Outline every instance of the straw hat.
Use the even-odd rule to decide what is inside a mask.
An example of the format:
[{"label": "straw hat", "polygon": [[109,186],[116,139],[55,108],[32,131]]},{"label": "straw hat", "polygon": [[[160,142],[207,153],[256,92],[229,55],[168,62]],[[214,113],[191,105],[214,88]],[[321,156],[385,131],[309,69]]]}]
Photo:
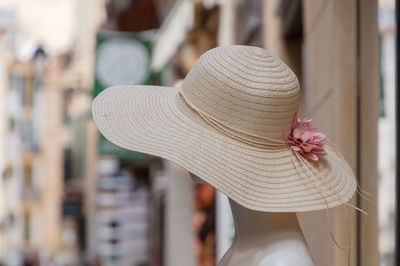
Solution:
[{"label": "straw hat", "polygon": [[[324,143],[324,135],[311,126],[310,120],[298,121],[296,115],[299,106],[300,92],[298,81],[294,73],[279,59],[262,48],[235,45],[215,48],[202,55],[178,88],[154,86],[114,86],[107,89],[97,96],[92,105],[93,118],[101,133],[114,144],[127,149],[163,157],[177,164],[206,181],[238,203],[252,210],[279,212],[298,212],[323,209],[346,203],[355,193],[357,186],[353,172],[338,149],[328,140]],[[305,143],[308,139],[314,139],[316,143]]]}]

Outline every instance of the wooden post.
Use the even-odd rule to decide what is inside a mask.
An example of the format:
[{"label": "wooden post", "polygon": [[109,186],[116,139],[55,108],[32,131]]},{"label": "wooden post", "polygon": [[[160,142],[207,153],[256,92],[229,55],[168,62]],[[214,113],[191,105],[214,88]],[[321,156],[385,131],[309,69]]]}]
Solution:
[{"label": "wooden post", "polygon": [[[304,114],[312,117],[318,127],[340,147],[353,170],[357,171],[357,19],[357,11],[356,0],[321,1],[311,0],[304,0],[303,9],[305,57],[305,69],[304,74],[305,84],[303,97],[304,103]],[[331,210],[332,223],[329,228],[325,211],[303,214],[303,227],[310,246],[314,250],[316,265],[356,265],[356,249],[357,245],[356,230],[356,212],[348,207],[338,207]],[[350,252],[337,248],[329,235],[330,230],[340,245],[347,246],[350,238],[351,248]],[[353,197],[352,204],[357,203]]]},{"label": "wooden post", "polygon": [[[301,84],[303,96],[302,100],[304,116],[311,117],[320,130],[328,135],[342,150],[351,166],[356,173],[364,189],[374,194],[372,202],[359,201],[360,206],[370,214],[364,217],[351,209],[346,211],[346,207],[338,207],[330,210],[331,223],[329,228],[325,211],[320,211],[298,214],[300,222],[316,265],[332,266],[355,265],[378,265],[376,195],[377,167],[377,147],[378,91],[378,53],[377,4],[375,0],[338,0],[334,1],[306,0],[302,1],[303,19],[303,44],[302,51],[282,37],[280,17],[275,14],[277,0],[264,0],[264,21],[263,25],[264,45],[267,49],[285,61],[303,81]],[[347,246],[350,237],[351,246],[350,252],[337,248],[329,235],[330,230],[341,246]],[[356,195],[351,203],[356,204],[359,199]]]},{"label": "wooden post", "polygon": [[358,0],[358,82],[359,106],[359,115],[358,117],[360,126],[358,130],[359,148],[358,152],[359,160],[358,166],[359,178],[362,188],[372,194],[371,201],[366,201],[359,197],[360,207],[368,213],[369,216],[358,214],[359,224],[359,265],[366,266],[370,266],[379,265],[378,240],[377,195],[377,180],[378,176],[377,167],[377,143],[378,137],[377,132],[379,113],[379,53],[377,15],[377,0]]}]

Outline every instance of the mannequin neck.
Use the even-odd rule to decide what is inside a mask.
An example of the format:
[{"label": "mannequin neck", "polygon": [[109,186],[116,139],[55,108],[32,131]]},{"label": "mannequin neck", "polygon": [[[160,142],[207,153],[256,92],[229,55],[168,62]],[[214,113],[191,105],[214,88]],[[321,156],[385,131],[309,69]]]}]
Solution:
[{"label": "mannequin neck", "polygon": [[[313,262],[297,219],[296,213],[281,213],[261,212],[248,209],[229,199],[235,227],[235,236],[231,246],[220,261],[217,266],[274,266],[278,265],[287,266],[291,265],[302,266],[314,266]],[[191,173],[192,179],[198,182],[202,180]]]},{"label": "mannequin neck", "polygon": [[274,213],[254,211],[243,207],[230,199],[229,200],[235,225],[235,236],[231,246],[217,266],[240,266],[244,265],[253,266],[274,266],[278,265],[287,266],[293,265],[300,266],[314,266],[311,256],[309,252],[302,233],[295,213]]},{"label": "mannequin neck", "polygon": [[279,235],[283,233],[288,234],[289,237],[297,236],[301,238],[303,237],[297,218],[296,213],[277,213],[253,211],[244,207],[229,199],[230,204],[235,226],[235,242],[245,245],[249,242],[253,242],[258,240],[267,242]]}]

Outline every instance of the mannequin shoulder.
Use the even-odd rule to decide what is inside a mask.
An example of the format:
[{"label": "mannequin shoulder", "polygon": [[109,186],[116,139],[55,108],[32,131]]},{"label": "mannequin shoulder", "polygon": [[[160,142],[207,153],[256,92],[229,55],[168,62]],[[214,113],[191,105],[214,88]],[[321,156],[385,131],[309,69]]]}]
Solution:
[{"label": "mannequin shoulder", "polygon": [[277,266],[275,265],[290,266],[294,265],[299,266],[314,266],[314,264],[311,258],[308,254],[303,254],[294,252],[282,251],[275,251],[265,255],[257,264],[253,264],[256,266]]},{"label": "mannequin shoulder", "polygon": [[295,242],[293,243],[288,242],[284,243],[280,242],[261,249],[259,245],[252,248],[238,249],[233,248],[229,249],[218,265],[219,266],[244,266],[242,265],[251,266],[294,266],[292,265],[301,266],[315,266],[308,250],[306,247]]}]

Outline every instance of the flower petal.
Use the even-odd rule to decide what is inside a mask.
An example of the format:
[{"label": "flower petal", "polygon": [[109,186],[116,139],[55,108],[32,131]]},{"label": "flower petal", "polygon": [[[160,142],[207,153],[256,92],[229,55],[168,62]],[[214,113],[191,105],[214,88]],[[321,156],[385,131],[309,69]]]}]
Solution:
[{"label": "flower petal", "polygon": [[312,153],[304,153],[305,156],[310,159],[314,161],[318,161],[319,160],[318,156]]},{"label": "flower petal", "polygon": [[292,149],[298,152],[301,151],[303,150],[299,147],[297,146],[291,146]]},{"label": "flower petal", "polygon": [[301,129],[297,128],[294,128],[292,134],[293,138],[297,139],[300,138],[300,137],[303,132]]},{"label": "flower petal", "polygon": [[317,161],[319,159],[318,155],[326,155],[325,144],[326,135],[318,131],[318,129],[312,125],[312,120],[308,118],[304,118],[303,120],[299,120],[297,113],[296,113],[292,123],[292,128],[284,133],[284,137],[286,141],[291,147],[294,151],[299,153],[312,160]]}]

